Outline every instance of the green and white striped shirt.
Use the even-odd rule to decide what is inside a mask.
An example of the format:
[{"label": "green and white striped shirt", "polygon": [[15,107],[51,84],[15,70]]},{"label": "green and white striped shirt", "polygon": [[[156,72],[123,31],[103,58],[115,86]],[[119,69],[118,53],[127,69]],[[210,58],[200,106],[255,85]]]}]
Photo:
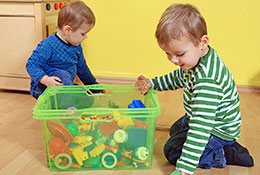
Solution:
[{"label": "green and white striped shirt", "polygon": [[168,74],[150,79],[153,89],[160,91],[171,90],[175,90],[179,88],[184,88],[184,92],[183,96],[184,102],[184,107],[190,120],[189,121],[189,129],[186,140],[183,147],[181,156],[177,162],[176,168],[186,173],[193,174],[198,165],[199,161],[211,134],[226,140],[238,139],[240,133],[241,119],[239,105],[239,97],[233,77],[227,67],[220,58],[215,50],[211,46],[209,52],[204,57],[200,58],[199,63],[193,68],[189,70],[184,70],[180,68]]}]

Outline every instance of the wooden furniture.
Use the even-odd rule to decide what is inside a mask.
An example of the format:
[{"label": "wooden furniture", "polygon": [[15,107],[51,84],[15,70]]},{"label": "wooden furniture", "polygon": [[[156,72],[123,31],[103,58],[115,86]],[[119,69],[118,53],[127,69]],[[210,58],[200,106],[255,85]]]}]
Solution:
[{"label": "wooden furniture", "polygon": [[[25,65],[32,52],[36,47],[39,42],[44,38],[56,31],[56,27],[57,16],[60,6],[56,10],[54,7],[55,3],[59,5],[68,0],[49,0],[45,1],[41,0],[0,0],[0,60],[1,61],[0,68],[0,89],[23,90],[28,92],[30,85],[30,78],[26,70]],[[47,11],[46,6],[48,3],[51,8]]]}]

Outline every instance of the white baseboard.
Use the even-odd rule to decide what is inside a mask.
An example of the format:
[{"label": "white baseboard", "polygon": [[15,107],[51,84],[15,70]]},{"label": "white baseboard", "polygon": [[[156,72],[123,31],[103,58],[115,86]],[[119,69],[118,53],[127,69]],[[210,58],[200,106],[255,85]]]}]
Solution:
[{"label": "white baseboard", "polygon": [[128,78],[114,77],[110,77],[96,76],[97,81],[101,84],[135,84],[136,80],[135,78]]}]

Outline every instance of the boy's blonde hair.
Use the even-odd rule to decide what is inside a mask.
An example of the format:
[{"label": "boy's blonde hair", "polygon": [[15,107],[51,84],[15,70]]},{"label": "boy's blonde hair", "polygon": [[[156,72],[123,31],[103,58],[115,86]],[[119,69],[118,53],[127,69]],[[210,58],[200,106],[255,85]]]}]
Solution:
[{"label": "boy's blonde hair", "polygon": [[65,5],[61,10],[59,13],[58,18],[58,26],[61,30],[64,25],[69,25],[73,30],[77,30],[82,23],[91,24],[95,25],[95,17],[92,11],[84,2],[80,1],[73,1],[75,2],[70,2]]},{"label": "boy's blonde hair", "polygon": [[168,44],[170,40],[174,39],[177,40],[184,36],[188,36],[194,44],[196,46],[198,45],[200,40],[203,35],[207,35],[207,28],[206,23],[203,17],[197,9],[193,6],[189,4],[173,4],[164,11],[166,12],[163,13],[158,25],[157,26],[156,33],[155,35],[157,39],[160,44]]}]

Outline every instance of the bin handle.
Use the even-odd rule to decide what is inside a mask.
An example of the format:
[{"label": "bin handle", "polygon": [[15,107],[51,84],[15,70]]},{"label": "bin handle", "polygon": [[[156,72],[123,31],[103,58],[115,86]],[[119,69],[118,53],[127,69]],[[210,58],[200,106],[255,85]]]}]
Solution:
[{"label": "bin handle", "polygon": [[[86,94],[89,96],[111,96],[113,94],[113,90],[112,89],[108,89],[104,87],[102,88],[97,88],[93,87],[95,88],[88,87],[84,87],[85,91],[86,89]],[[102,92],[94,93],[90,90],[98,90]]]}]

